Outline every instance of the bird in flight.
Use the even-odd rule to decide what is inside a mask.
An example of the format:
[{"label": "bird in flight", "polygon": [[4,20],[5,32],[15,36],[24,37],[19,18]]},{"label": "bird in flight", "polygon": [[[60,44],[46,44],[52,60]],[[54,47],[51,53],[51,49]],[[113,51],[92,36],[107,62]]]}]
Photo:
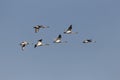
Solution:
[{"label": "bird in flight", "polygon": [[64,31],[64,34],[77,34],[79,32],[73,32],[72,29],[72,23],[68,28],[68,29]]},{"label": "bird in flight", "polygon": [[57,43],[67,43],[67,41],[63,41],[65,42],[61,41],[62,39],[62,35],[60,33],[57,38],[52,42]]},{"label": "bird in flight", "polygon": [[20,43],[22,50],[23,52],[25,48],[29,43],[27,41],[24,41]]},{"label": "bird in flight", "polygon": [[42,28],[49,28],[49,26],[37,25],[34,27],[33,28],[35,29],[35,33],[39,32],[39,29]]},{"label": "bird in flight", "polygon": [[38,40],[38,42],[34,45],[34,49],[35,48],[39,46],[50,45],[48,44],[44,44],[42,43],[42,39]]},{"label": "bird in flight", "polygon": [[84,43],[88,43],[95,42],[93,43],[97,42],[92,40],[92,39],[87,39],[82,42]]},{"label": "bird in flight", "polygon": [[58,36],[54,41],[54,43],[61,43],[62,35],[60,33]]}]

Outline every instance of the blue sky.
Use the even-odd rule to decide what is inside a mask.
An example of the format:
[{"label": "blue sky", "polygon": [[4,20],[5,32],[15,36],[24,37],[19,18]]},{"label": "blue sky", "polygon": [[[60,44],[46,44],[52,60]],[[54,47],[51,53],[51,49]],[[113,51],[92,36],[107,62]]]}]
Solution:
[{"label": "blue sky", "polygon": [[[0,37],[1,35],[0,44],[0,80],[120,80],[120,57],[119,59],[120,53],[120,47],[119,43],[120,39],[119,33],[120,34],[120,10],[119,0],[1,0],[0,3]],[[45,46],[39,47],[35,49],[33,44],[28,45],[25,49],[25,51],[22,51],[19,43],[25,40],[31,43],[36,43],[38,39],[41,39],[42,38],[44,43],[49,43],[51,46]],[[66,35],[62,33],[71,23],[73,26],[73,31],[80,32],[76,35]],[[61,33],[63,37],[63,41],[69,41],[65,44],[53,44],[53,39]],[[34,31],[33,26],[38,25],[38,24],[47,25],[51,28],[41,30],[36,34]],[[91,39],[96,40],[96,43],[84,44],[83,45],[82,41],[87,38]]]}]

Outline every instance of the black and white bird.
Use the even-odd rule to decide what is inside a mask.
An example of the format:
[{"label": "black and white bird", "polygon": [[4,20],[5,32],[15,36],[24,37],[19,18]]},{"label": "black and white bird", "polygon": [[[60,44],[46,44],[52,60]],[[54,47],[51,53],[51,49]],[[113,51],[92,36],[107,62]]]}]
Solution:
[{"label": "black and white bird", "polygon": [[92,39],[87,39],[82,42],[84,43],[91,43],[91,42],[95,43],[97,41],[93,41]]},{"label": "black and white bird", "polygon": [[39,29],[42,28],[49,28],[49,26],[37,25],[34,27],[33,28],[35,29],[35,33],[39,32]]},{"label": "black and white bird", "polygon": [[68,29],[64,31],[64,34],[77,34],[79,32],[73,32],[72,29],[72,23],[68,28]]},{"label": "black and white bird", "polygon": [[60,33],[57,38],[54,38],[56,39],[52,42],[57,43],[67,43],[67,41],[62,41],[62,35]]},{"label": "black and white bird", "polygon": [[54,41],[54,43],[61,43],[62,35],[60,33],[58,36]]},{"label": "black and white bird", "polygon": [[34,45],[34,49],[35,48],[39,46],[50,45],[48,44],[44,44],[42,43],[42,39],[38,40],[38,42]]},{"label": "black and white bird", "polygon": [[24,41],[20,43],[22,50],[23,52],[25,48],[29,43],[27,41]]}]

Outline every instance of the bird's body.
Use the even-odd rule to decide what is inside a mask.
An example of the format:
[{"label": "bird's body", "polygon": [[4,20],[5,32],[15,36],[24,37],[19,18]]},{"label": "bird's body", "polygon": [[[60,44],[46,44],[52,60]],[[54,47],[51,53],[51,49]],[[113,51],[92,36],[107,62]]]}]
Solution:
[{"label": "bird's body", "polygon": [[68,29],[64,31],[64,34],[77,34],[79,32],[72,32],[72,23],[68,28]]},{"label": "bird's body", "polygon": [[35,30],[35,33],[39,32],[39,29],[42,28],[49,28],[49,26],[38,25],[32,28],[36,29]]},{"label": "bird's body", "polygon": [[38,40],[38,42],[34,45],[34,49],[35,48],[39,46],[43,46],[48,45],[50,44],[44,44],[42,43],[42,39]]},{"label": "bird's body", "polygon": [[60,33],[58,36],[54,41],[54,43],[61,43],[62,35]]},{"label": "bird's body", "polygon": [[35,31],[36,34],[38,31],[39,31],[40,27],[39,25],[38,25],[34,27]]},{"label": "bird's body", "polygon": [[70,25],[67,30],[64,31],[65,34],[68,34],[72,33],[72,25]]},{"label": "bird's body", "polygon": [[38,39],[38,42],[34,45],[34,49],[35,48],[39,46],[42,46],[43,45],[42,40],[41,38],[39,41]]},{"label": "bird's body", "polygon": [[86,43],[97,42],[92,40],[92,39],[87,39],[82,42],[84,43]]},{"label": "bird's body", "polygon": [[20,43],[22,50],[23,51],[26,45],[27,46],[29,43],[26,41],[24,41]]}]

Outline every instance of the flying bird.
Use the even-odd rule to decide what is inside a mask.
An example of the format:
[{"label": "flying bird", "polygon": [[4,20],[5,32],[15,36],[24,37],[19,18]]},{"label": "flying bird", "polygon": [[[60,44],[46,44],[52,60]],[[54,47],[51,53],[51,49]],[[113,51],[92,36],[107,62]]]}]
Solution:
[{"label": "flying bird", "polygon": [[57,43],[67,43],[67,41],[63,41],[65,42],[61,41],[62,39],[62,35],[60,33],[57,38],[52,42]]},{"label": "flying bird", "polygon": [[58,36],[54,41],[54,43],[61,43],[62,35],[60,33]]},{"label": "flying bird", "polygon": [[72,23],[68,28],[68,29],[64,31],[64,34],[77,34],[79,32],[73,32],[72,29]]},{"label": "flying bird", "polygon": [[84,43],[88,43],[95,42],[93,43],[97,42],[92,40],[92,39],[87,39],[82,42]]},{"label": "flying bird", "polygon": [[24,41],[20,43],[22,50],[23,52],[25,48],[29,43],[27,41]]},{"label": "flying bird", "polygon": [[44,44],[42,43],[42,39],[38,40],[38,42],[34,45],[34,49],[35,48],[39,46],[50,45],[48,44]]},{"label": "flying bird", "polygon": [[37,25],[34,27],[33,28],[35,29],[35,33],[39,32],[39,29],[42,28],[49,28],[49,26]]}]

